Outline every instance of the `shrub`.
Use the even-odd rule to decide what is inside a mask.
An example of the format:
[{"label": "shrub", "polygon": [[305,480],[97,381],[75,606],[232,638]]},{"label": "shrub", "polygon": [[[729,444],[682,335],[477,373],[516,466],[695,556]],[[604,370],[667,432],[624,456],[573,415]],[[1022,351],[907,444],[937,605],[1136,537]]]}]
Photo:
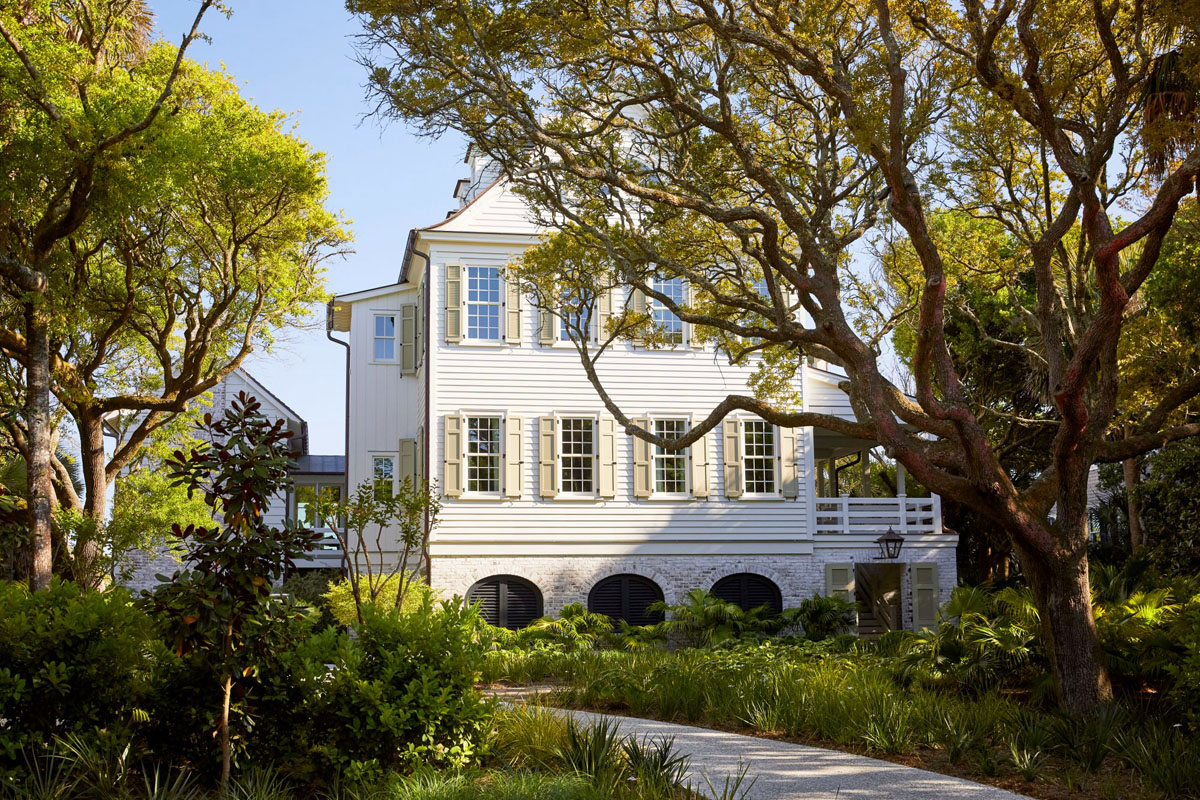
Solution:
[{"label": "shrub", "polygon": [[326,595],[338,577],[337,571],[322,569],[305,569],[295,571],[285,579],[281,587],[283,592],[311,606],[317,613],[316,630],[321,630],[335,623]]},{"label": "shrub", "polygon": [[[328,589],[322,596],[335,622],[343,627],[354,626],[358,621],[353,585],[350,579],[345,578],[329,583]],[[410,578],[405,585],[405,593],[401,607],[401,613],[410,613],[415,609],[420,608],[427,598],[435,597],[432,589],[422,581]],[[380,583],[374,602],[367,600],[366,605],[373,605],[377,609],[385,612],[396,607],[396,598],[402,583],[398,577]],[[360,596],[366,598],[369,593],[365,586],[366,578],[361,576],[358,581],[364,585]]]},{"label": "shrub", "polygon": [[821,641],[847,633],[853,628],[856,618],[856,607],[853,602],[833,595],[825,596],[814,593],[813,597],[802,601],[796,609],[790,610],[791,619],[802,627],[807,638],[814,641]]},{"label": "shrub", "polygon": [[155,640],[152,622],[133,605],[129,594],[120,588],[102,593],[55,579],[47,590],[34,593],[21,584],[0,583],[0,773],[25,766],[22,750],[43,747],[54,737],[75,733],[90,734],[103,730],[128,741],[144,716],[156,662],[167,655]]}]

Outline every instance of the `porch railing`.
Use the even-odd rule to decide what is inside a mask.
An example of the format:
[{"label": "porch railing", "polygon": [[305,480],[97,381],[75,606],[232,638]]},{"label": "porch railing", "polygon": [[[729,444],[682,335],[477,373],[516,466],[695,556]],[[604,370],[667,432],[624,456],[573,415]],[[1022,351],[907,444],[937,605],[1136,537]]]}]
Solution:
[{"label": "porch railing", "polygon": [[899,497],[869,498],[855,497],[815,498],[816,522],[815,533],[831,535],[857,534],[876,537],[883,534],[889,527],[902,536],[943,533],[940,497]]}]

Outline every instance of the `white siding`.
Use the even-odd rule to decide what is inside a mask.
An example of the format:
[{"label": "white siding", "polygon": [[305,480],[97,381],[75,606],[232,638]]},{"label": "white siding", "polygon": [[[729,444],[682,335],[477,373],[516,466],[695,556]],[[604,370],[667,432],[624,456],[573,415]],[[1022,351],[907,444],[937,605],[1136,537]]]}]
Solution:
[{"label": "white siding", "polygon": [[[535,309],[526,305],[521,346],[446,344],[443,334],[442,266],[446,263],[506,265],[520,250],[518,245],[433,244],[429,249],[436,278],[432,283],[434,381],[432,386],[433,434],[429,439],[434,477],[441,475],[444,414],[475,411],[518,415],[524,417],[523,496],[518,500],[468,499],[446,501],[432,542],[431,555],[568,555],[790,553],[811,553],[807,503],[811,459],[804,453],[812,438],[798,435],[801,496],[797,501],[723,499],[722,444],[716,429],[708,434],[710,499],[674,501],[634,498],[632,487],[632,439],[623,433],[617,439],[617,496],[609,500],[540,499],[537,495],[537,416],[551,413],[589,415],[605,413],[596,391],[588,381],[573,347],[537,345]],[[749,369],[733,367],[711,350],[649,351],[619,344],[599,360],[598,370],[607,389],[628,416],[706,414],[729,393],[746,394]]]}]

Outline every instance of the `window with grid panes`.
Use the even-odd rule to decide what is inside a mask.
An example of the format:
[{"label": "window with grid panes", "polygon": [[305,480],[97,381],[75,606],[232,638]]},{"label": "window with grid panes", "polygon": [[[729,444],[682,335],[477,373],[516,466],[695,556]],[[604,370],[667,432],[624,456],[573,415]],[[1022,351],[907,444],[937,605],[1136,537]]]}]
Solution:
[{"label": "window with grid panes", "polygon": [[465,268],[466,278],[466,298],[467,338],[481,340],[499,340],[501,336],[502,302],[502,284],[499,267],[469,266]]},{"label": "window with grid panes", "polygon": [[373,489],[376,497],[380,499],[390,499],[394,493],[395,459],[391,456],[374,456],[372,460],[373,466]]},{"label": "window with grid panes", "polygon": [[743,424],[743,465],[745,492],[752,494],[772,494],[776,492],[776,442],[774,425],[762,420],[745,420]]},{"label": "window with grid panes", "polygon": [[561,489],[564,494],[591,494],[595,492],[596,455],[595,436],[595,420],[584,418],[567,418],[560,420],[559,453],[559,461],[561,473]]},{"label": "window with grid panes", "polygon": [[[684,343],[684,323],[663,303],[656,298],[648,298],[649,311],[653,322],[669,342],[680,344]],[[684,284],[682,278],[656,278],[652,283],[652,288],[671,299],[678,305],[684,304],[685,300]]]},{"label": "window with grid panes", "polygon": [[[655,444],[653,457],[654,475],[654,492],[666,494],[685,494],[687,490],[687,451],[669,451]],[[687,430],[687,421],[680,419],[654,420],[654,431],[656,435],[664,438],[673,439],[683,436]]]},{"label": "window with grid panes", "polygon": [[593,338],[590,331],[589,316],[590,295],[584,292],[577,291],[564,293],[560,309],[559,326],[559,341],[574,341],[578,337],[589,341]]},{"label": "window with grid panes", "polygon": [[467,492],[498,493],[501,489],[501,417],[466,417],[466,448]]},{"label": "window with grid panes", "polygon": [[373,318],[375,323],[374,340],[374,361],[396,361],[396,346],[395,315],[377,315]]}]

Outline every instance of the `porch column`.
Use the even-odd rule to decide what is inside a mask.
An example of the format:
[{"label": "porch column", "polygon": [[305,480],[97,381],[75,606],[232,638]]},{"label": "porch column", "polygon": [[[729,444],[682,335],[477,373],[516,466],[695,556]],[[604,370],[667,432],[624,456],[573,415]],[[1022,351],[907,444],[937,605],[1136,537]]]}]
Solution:
[{"label": "porch column", "polygon": [[867,498],[872,497],[872,488],[870,478],[870,449],[865,449],[860,452],[860,461],[862,481],[862,496]]},{"label": "porch column", "polygon": [[906,471],[903,464],[897,461],[897,495],[900,514],[900,528],[898,533],[903,536],[907,534],[908,530],[908,511],[906,491]]}]

